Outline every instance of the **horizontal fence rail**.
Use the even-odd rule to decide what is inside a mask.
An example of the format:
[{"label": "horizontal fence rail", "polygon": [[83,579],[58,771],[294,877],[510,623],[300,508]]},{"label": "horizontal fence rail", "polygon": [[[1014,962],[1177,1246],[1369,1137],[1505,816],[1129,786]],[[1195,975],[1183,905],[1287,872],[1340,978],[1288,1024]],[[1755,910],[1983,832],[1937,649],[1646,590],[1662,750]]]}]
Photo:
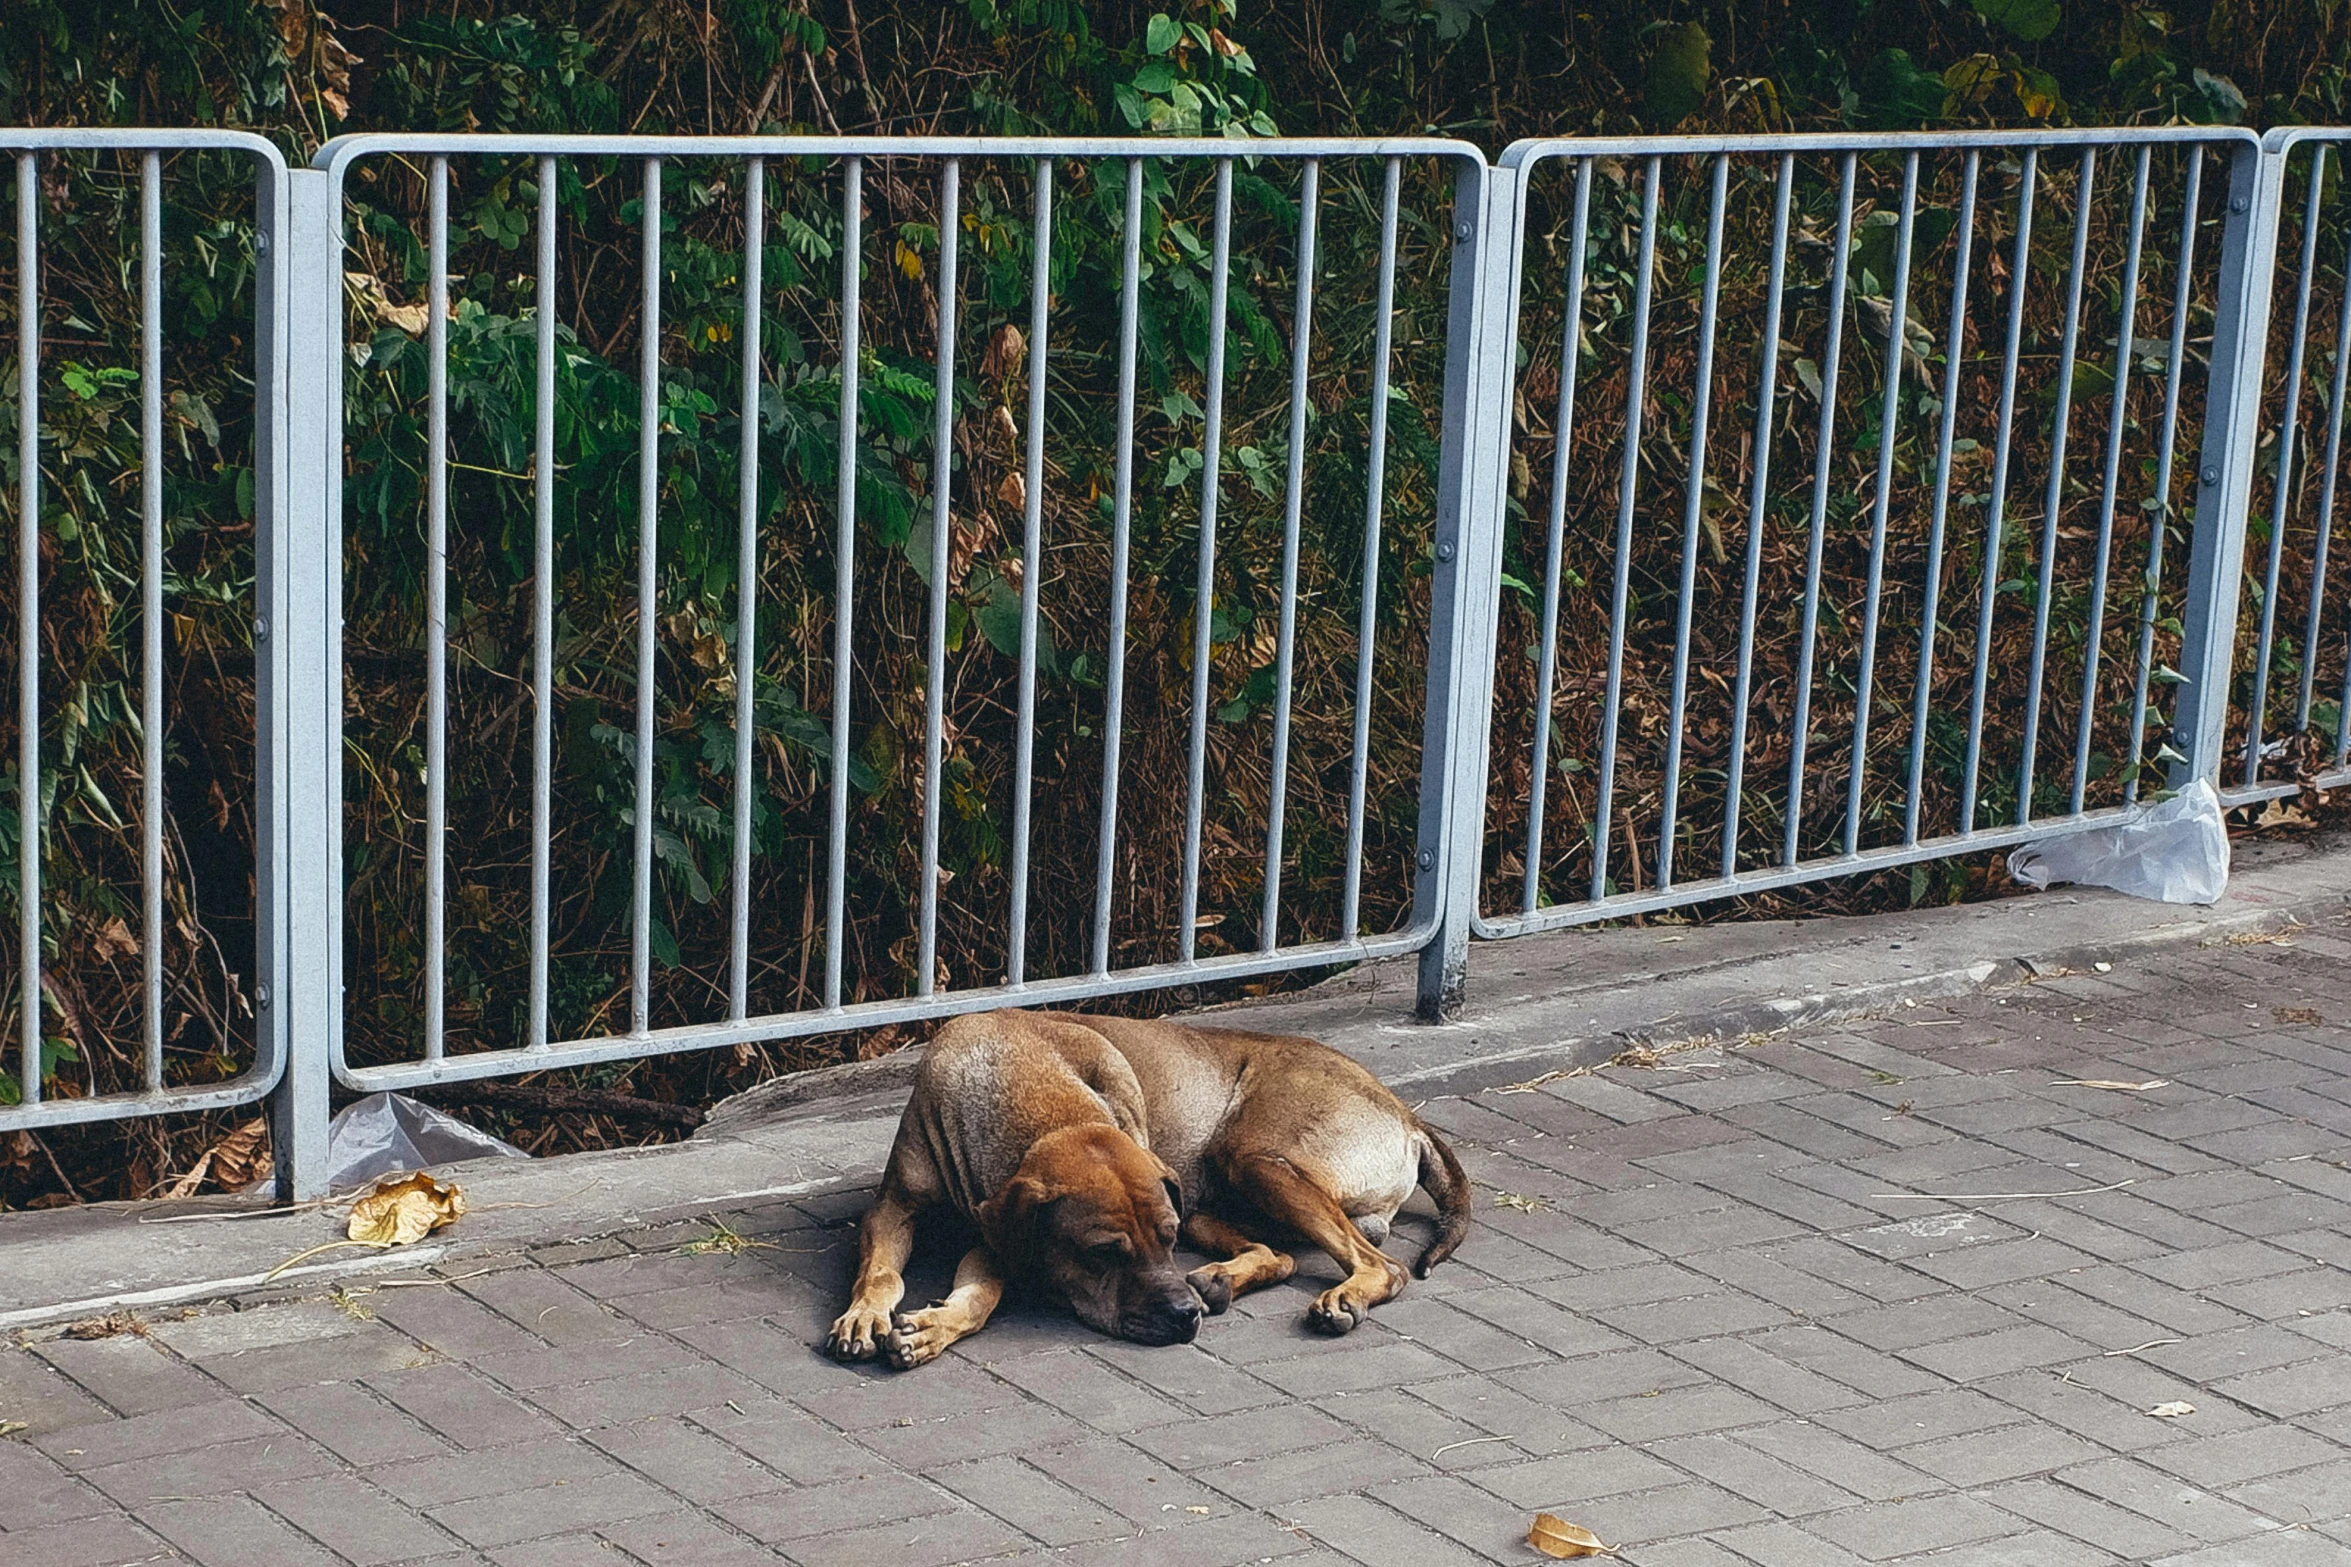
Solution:
[{"label": "horizontal fence rail", "polygon": [[[330,1095],[625,1060],[1418,955],[1424,1016],[1460,999],[1467,944],[1866,873],[1905,871],[1913,901],[1956,897],[1978,852],[2095,826],[2199,777],[2239,805],[2351,782],[2351,631],[2335,534],[2351,325],[2351,213],[2338,194],[2349,131],[2190,129],[1522,141],[1495,164],[1450,141],[348,136],[294,171],[262,140],[229,132],[0,132],[13,177],[13,460],[2,505],[16,520],[14,1026],[0,1074],[0,1131],[271,1100],[281,1193],[316,1196]],[[90,363],[106,315],[139,323],[135,363]]]},{"label": "horizontal fence rail", "polygon": [[[328,487],[345,635],[327,654],[331,754],[383,757],[362,784],[345,763],[341,882],[413,880],[416,936],[337,921],[328,967],[369,990],[330,1007],[335,1075],[352,1088],[397,1087],[1284,972],[1420,949],[1434,921],[1412,894],[1423,750],[1441,758],[1460,455],[1471,334],[1432,321],[1395,340],[1397,271],[1416,268],[1463,317],[1478,274],[1483,159],[1456,143],[357,136],[319,153],[348,285],[313,329],[348,345],[318,400],[342,415],[349,473]],[[527,844],[464,837],[513,774],[529,779]],[[945,926],[995,970],[940,977]],[[375,678],[400,647],[421,651],[421,683]],[[634,388],[591,366],[633,342]],[[1302,877],[1337,920],[1294,912]],[[731,368],[704,367],[698,350],[731,337]]]},{"label": "horizontal fence rail", "polygon": [[1521,183],[1510,257],[1517,375],[1500,568],[1490,827],[1478,933],[1497,937],[1670,908],[1872,869],[1911,867],[1912,897],[1941,897],[1933,861],[2097,825],[2161,786],[2175,758],[2173,703],[2203,632],[2178,554],[2191,527],[2210,529],[2224,488],[2212,385],[2229,381],[2231,277],[2253,228],[2250,198],[2263,167],[2248,133],[2195,130],[1926,136],[1815,136],[1520,143],[1501,162]]},{"label": "horizontal fence rail", "polygon": [[[16,540],[11,875],[19,925],[4,983],[15,1010],[16,1047],[0,1065],[0,1131],[248,1104],[269,1094],[286,1061],[280,929],[285,915],[280,657],[268,633],[279,615],[286,166],[271,143],[236,131],[0,131],[13,182],[14,245],[6,292],[14,359],[5,374],[16,434],[6,489]],[[96,363],[97,321],[129,318],[139,327],[135,362]],[[190,741],[184,716],[247,714]],[[186,583],[241,579],[246,591],[225,602]],[[230,755],[214,748],[241,727],[251,740]]]}]

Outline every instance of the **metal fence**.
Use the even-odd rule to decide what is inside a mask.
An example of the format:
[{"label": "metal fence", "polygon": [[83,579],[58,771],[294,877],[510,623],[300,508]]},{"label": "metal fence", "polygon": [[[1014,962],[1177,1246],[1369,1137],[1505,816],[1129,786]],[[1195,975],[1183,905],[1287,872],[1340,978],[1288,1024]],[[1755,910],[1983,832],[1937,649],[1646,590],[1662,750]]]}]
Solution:
[{"label": "metal fence", "polygon": [[[2180,587],[2174,508],[2196,496],[2196,528],[2211,528],[2223,488],[2181,468],[2221,463],[2215,380],[2228,381],[2232,280],[2251,235],[2248,199],[2264,165],[2248,132],[2182,131],[1521,142],[1501,160],[1520,188],[1505,254],[1514,273],[1511,348],[1524,347],[1509,456],[1489,821],[1499,851],[1485,873],[1478,932],[1502,937],[1866,871],[1913,866],[1913,896],[1933,894],[1930,862],[2095,825],[2130,805],[2171,755],[2169,695],[2185,688],[2201,583]],[[1603,667],[1560,668],[1563,615],[1608,647]],[[1865,584],[1842,602],[1824,581]]]},{"label": "metal fence", "polygon": [[[0,1130],[235,1106],[267,1097],[286,1061],[282,935],[286,895],[282,641],[268,636],[284,617],[282,492],[287,166],[268,141],[235,131],[0,131],[14,174],[14,457],[10,500],[17,542],[14,879],[20,933],[7,983],[18,1011],[15,1071],[0,1070]],[[190,542],[179,515],[167,535],[167,494],[199,477],[182,426],[212,425],[214,462],[240,473],[250,528],[239,551],[251,598],[186,616],[190,636],[228,642],[251,669],[228,699],[252,704],[255,795],[235,802],[244,838],[229,845],[231,897],[207,903],[166,797],[170,718],[194,654],[169,634],[167,550]],[[45,953],[65,935],[43,916],[50,868],[111,888],[124,912],[104,931],[137,1033],[136,1090],[53,1094],[91,1044],[48,1022],[76,1007],[48,984]],[[252,310],[241,340],[252,401],[243,410],[194,409],[175,399],[165,326],[190,315],[184,282],[206,291],[226,272],[243,275]],[[131,408],[122,387],[136,387],[136,451],[110,492],[44,486],[44,468],[67,437],[89,445]],[[250,929],[250,949],[212,995],[177,964],[211,939],[198,926],[223,916]],[[76,311],[112,307],[136,312],[141,350],[136,365],[82,364],[93,331]],[[93,713],[78,682],[93,658],[112,655],[136,678],[137,712]],[[205,160],[243,162],[223,230],[197,191]],[[93,775],[93,754],[119,750],[139,788],[136,802],[111,800]],[[73,268],[43,269],[44,213],[71,212]],[[123,827],[136,844],[135,863],[109,864],[96,825]],[[200,1012],[212,1022],[206,1050],[179,1048],[179,1032]],[[45,604],[44,576],[72,586],[71,603]]]},{"label": "metal fence", "polygon": [[[68,521],[40,501],[62,359],[43,339],[42,180],[119,179],[139,193],[140,414],[138,607],[104,623],[141,646],[139,869],[91,873],[137,905],[144,1091],[45,1097],[39,875],[27,854],[17,966],[23,1095],[0,1129],[273,1099],[281,1189],[313,1193],[330,1095],[588,1064],[1418,954],[1424,1016],[1460,999],[1469,942],[1899,868],[1917,899],[1948,895],[1958,856],[2107,822],[2157,788],[2206,776],[2238,801],[2345,782],[2351,634],[2326,595],[2351,311],[2331,133],[2183,130],[1521,142],[1496,165],[1452,142],[352,136],[290,174],[265,143],[223,133],[7,133],[18,167],[19,780],[21,843],[64,830],[44,743],[42,579]],[[170,160],[232,151],[254,160],[252,331],[253,1064],[175,1063],[169,1025],[171,617],[167,316]],[[1183,781],[1181,813],[1137,807],[1136,772]]]},{"label": "metal fence", "polygon": [[[314,217],[356,276],[374,263],[358,252],[413,216],[425,258],[426,360],[421,1005],[409,1060],[364,1060],[347,1044],[355,1009],[330,1005],[326,1025],[337,1078],[358,1090],[419,1084],[875,1026],[1011,1004],[1049,1003],[1417,951],[1435,924],[1427,895],[1399,923],[1367,931],[1361,918],[1383,562],[1404,539],[1431,551],[1437,564],[1420,646],[1389,647],[1391,661],[1424,672],[1428,756],[1442,759],[1454,679],[1462,407],[1474,390],[1466,328],[1479,269],[1484,160],[1446,141],[1224,143],[859,138],[780,143],[768,139],[349,137],[324,148],[324,212]],[[478,1015],[455,1050],[447,975],[450,859],[450,182],[504,178],[534,207],[532,504],[528,661],[492,674],[529,685],[528,1016],[511,1044]],[[656,745],[680,704],[657,667],[678,655],[662,627],[678,606],[677,563],[660,537],[676,498],[661,446],[675,424],[663,358],[665,296],[680,291],[663,260],[666,189],[708,208],[723,181],[740,219],[724,241],[739,268],[732,630],[722,660],[733,678],[724,982],[705,985],[705,1016],[656,991],[653,952],[660,936],[690,914],[657,867]],[[1154,317],[1153,273],[1169,261],[1144,247],[1144,185],[1195,173],[1206,250],[1197,509],[1172,553],[1192,574],[1188,606],[1179,591],[1154,596],[1189,621],[1179,879],[1157,961],[1122,961],[1113,916],[1124,858],[1120,804],[1131,534],[1137,507],[1138,316]],[[991,916],[1001,920],[1002,976],[994,983],[935,982],[949,696],[950,552],[959,523],[991,499],[957,480],[961,387],[973,378],[958,319],[992,303],[964,298],[957,277],[974,242],[1026,249],[1026,298],[1009,314],[1025,329],[1018,372],[998,366],[998,379],[1019,380],[1017,627],[1012,646],[1010,773],[992,801],[1008,837]],[[773,646],[764,646],[763,559],[790,513],[772,478],[764,490],[761,401],[780,375],[763,354],[762,328],[798,333],[798,389],[830,390],[830,590],[810,596],[829,624],[809,708],[821,722],[822,806],[808,814],[819,975],[803,982],[756,986],[757,970],[796,944],[755,922],[754,801],[778,786],[758,765],[755,690]],[[1302,519],[1311,485],[1310,395],[1355,375],[1369,414],[1338,869],[1339,919],[1318,940],[1285,911]],[[593,222],[594,187],[618,185],[633,197],[620,216],[637,253],[634,332],[639,348],[633,595],[619,605],[559,604],[557,501],[579,452],[577,433],[559,433],[558,332],[567,328],[557,243],[564,229]],[[556,744],[560,620],[610,612],[629,644],[627,1013],[567,1039],[550,997],[559,954],[552,844],[567,827]],[[1091,381],[1110,400],[1112,478],[1100,696],[1044,710],[1039,691],[1048,549],[1068,534],[1067,512],[1048,509],[1053,486],[1082,465],[1077,422],[1048,403],[1048,383],[1082,401],[1079,373],[1051,374],[1088,278],[1056,281],[1056,204],[1102,210],[1118,244],[1112,374]],[[918,432],[877,455],[921,464],[930,526],[919,620],[926,691],[913,715],[862,700],[857,686],[875,656],[860,633],[891,610],[866,601],[878,585],[859,553],[874,550],[872,508],[860,508],[877,457],[860,386],[918,365],[930,396],[927,443]],[[1453,325],[1433,421],[1445,431],[1444,471],[1400,515],[1382,483],[1394,375],[1393,294],[1405,184],[1435,167],[1447,204],[1433,255],[1452,276]],[[853,766],[875,731],[904,722],[921,753],[911,964],[864,963],[852,954],[852,924],[872,915],[849,885],[859,877]],[[1058,971],[1037,972],[1031,950],[1039,749],[1098,757],[1098,804],[1076,826],[1091,849],[1091,920],[1084,946],[1063,942]],[[1271,675],[1261,811],[1223,808],[1234,789],[1237,759],[1211,765],[1216,716],[1236,699],[1218,687],[1219,637],[1212,623],[1242,592],[1242,579],[1272,580]],[[1278,408],[1227,406],[1238,184],[1295,213],[1287,227],[1261,223],[1243,263],[1262,291],[1270,265],[1287,285],[1286,385]],[[871,216],[907,266],[906,226],[917,218],[936,236],[917,262],[936,286],[927,343],[861,343],[860,333],[883,318],[859,261]],[[1317,250],[1329,223],[1351,215],[1368,233],[1352,252],[1375,258],[1374,333],[1367,344],[1333,344],[1316,336],[1318,298],[1341,280],[1317,278]],[[762,277],[771,225],[821,233],[836,265],[823,291],[832,305],[795,324]],[[1202,906],[1211,831],[1247,838],[1259,869],[1254,929],[1211,952],[1202,938],[1230,922]],[[1232,514],[1247,491],[1228,468],[1280,452],[1280,475],[1259,486],[1278,500],[1278,528],[1237,530]],[[329,537],[329,597],[357,625],[352,591],[333,576],[357,543],[341,483],[320,497]],[[345,409],[348,356],[314,356],[297,368],[296,406]],[[308,332],[341,337],[348,301],[341,294],[297,305]],[[297,748],[348,756],[345,704],[328,704],[329,728]],[[328,972],[345,971],[342,921],[325,921]],[[1246,445],[1227,438],[1246,421],[1280,424]],[[342,684],[336,645],[321,662],[330,689]],[[992,216],[968,235],[963,219],[984,204]],[[330,832],[329,865],[346,854],[341,832]]]},{"label": "metal fence", "polygon": [[2219,781],[2224,798],[2244,802],[2294,792],[2303,782],[2325,789],[2351,780],[2351,748],[2343,720],[2351,675],[2344,642],[2351,629],[2328,590],[2342,441],[2347,353],[2351,351],[2351,292],[2345,286],[2351,235],[2336,186],[2343,133],[2326,129],[2271,132],[2264,145],[2276,283],[2262,382],[2256,486],[2246,521],[2246,601],[2236,652],[2232,721]]}]

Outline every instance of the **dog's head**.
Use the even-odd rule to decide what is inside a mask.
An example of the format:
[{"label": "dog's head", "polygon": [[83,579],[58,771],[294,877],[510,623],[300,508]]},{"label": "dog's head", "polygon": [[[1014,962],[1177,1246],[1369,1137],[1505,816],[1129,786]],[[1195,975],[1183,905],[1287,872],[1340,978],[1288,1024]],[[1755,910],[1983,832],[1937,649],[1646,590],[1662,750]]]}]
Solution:
[{"label": "dog's head", "polygon": [[1172,1251],[1180,1223],[1180,1186],[1166,1164],[1113,1126],[1089,1125],[1059,1130],[1036,1142],[1013,1179],[978,1211],[978,1220],[989,1249],[1008,1271],[1065,1298],[1082,1321],[1107,1334],[1151,1345],[1190,1342],[1206,1310],[1177,1265]]}]

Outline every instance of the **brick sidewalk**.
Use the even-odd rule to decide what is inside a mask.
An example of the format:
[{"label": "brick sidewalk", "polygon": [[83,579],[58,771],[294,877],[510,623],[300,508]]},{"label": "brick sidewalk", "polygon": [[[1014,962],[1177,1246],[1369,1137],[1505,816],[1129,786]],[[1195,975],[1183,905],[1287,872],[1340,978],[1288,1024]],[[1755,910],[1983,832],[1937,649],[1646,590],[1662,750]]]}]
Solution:
[{"label": "brick sidewalk", "polygon": [[[992,1558],[1149,1564],[1535,1561],[1524,1531],[1538,1508],[1592,1528],[1639,1567],[1922,1561],[2038,1567],[2123,1560],[2207,1567],[2351,1564],[2351,967],[2351,930],[2162,957],[2163,974],[2082,975],[1817,1036],[1715,1050],[1427,1106],[1487,1195],[1461,1255],[1344,1341],[1309,1336],[1298,1319],[1327,1261],[1209,1323],[1196,1347],[1140,1349],[1095,1337],[1068,1319],[1011,1309],[940,1363],[902,1377],[836,1367],[811,1349],[845,1294],[862,1192],[718,1215],[742,1246],[702,1223],[355,1285],[349,1294],[155,1316],[145,1331],[80,1342],[43,1332],[0,1352],[0,1464],[0,1562],[16,1567],[191,1561],[226,1567],[290,1564],[939,1564]],[[2058,1085],[2081,1078],[2167,1084],[2141,1093]],[[943,1287],[944,1257],[914,1287]]]}]

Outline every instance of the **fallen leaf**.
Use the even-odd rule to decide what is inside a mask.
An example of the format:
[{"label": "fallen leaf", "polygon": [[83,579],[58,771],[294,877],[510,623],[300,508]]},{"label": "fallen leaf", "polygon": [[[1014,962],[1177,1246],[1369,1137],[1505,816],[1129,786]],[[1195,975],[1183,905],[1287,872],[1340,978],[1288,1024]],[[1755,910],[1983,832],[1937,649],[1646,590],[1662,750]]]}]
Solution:
[{"label": "fallen leaf", "polygon": [[62,1331],[63,1337],[80,1341],[102,1340],[126,1334],[143,1335],[148,1331],[145,1322],[127,1312],[119,1311],[106,1316],[76,1321],[68,1324]]},{"label": "fallen leaf", "polygon": [[27,1422],[12,1420],[0,1420],[0,1438],[7,1437],[30,1428]]},{"label": "fallen leaf", "polygon": [[382,1246],[410,1245],[434,1230],[454,1222],[466,1210],[462,1189],[453,1183],[443,1183],[425,1171],[410,1175],[387,1177],[352,1206],[346,1233],[352,1241]]},{"label": "fallen leaf", "polygon": [[1212,1510],[1210,1507],[1201,1505],[1190,1505],[1183,1508],[1187,1514],[1204,1515],[1210,1514]]},{"label": "fallen leaf", "polygon": [[1548,1211],[1550,1206],[1547,1199],[1505,1191],[1497,1191],[1494,1205],[1530,1213]]},{"label": "fallen leaf", "polygon": [[1547,1556],[1562,1559],[1615,1554],[1615,1548],[1604,1543],[1591,1532],[1546,1512],[1537,1514],[1527,1536],[1529,1544]]},{"label": "fallen leaf", "polygon": [[2125,1092],[2145,1092],[2169,1086],[2169,1081],[2157,1079],[2140,1082],[2098,1079],[2084,1080],[2057,1080],[2050,1086],[2075,1086],[2096,1089]]},{"label": "fallen leaf", "polygon": [[2183,1401],[2170,1401],[2157,1405],[2144,1412],[2148,1415],[2156,1418],[2169,1419],[2182,1417],[2196,1413],[2195,1406]]},{"label": "fallen leaf", "polygon": [[2278,1022],[2296,1025],[2315,1026],[2323,1024],[2323,1017],[2316,1009],[2305,1007],[2281,1007],[2273,1007],[2273,1015]]},{"label": "fallen leaf", "polygon": [[139,941],[123,920],[118,917],[108,920],[96,933],[93,942],[99,956],[104,959],[119,957],[139,957],[142,951]]}]

